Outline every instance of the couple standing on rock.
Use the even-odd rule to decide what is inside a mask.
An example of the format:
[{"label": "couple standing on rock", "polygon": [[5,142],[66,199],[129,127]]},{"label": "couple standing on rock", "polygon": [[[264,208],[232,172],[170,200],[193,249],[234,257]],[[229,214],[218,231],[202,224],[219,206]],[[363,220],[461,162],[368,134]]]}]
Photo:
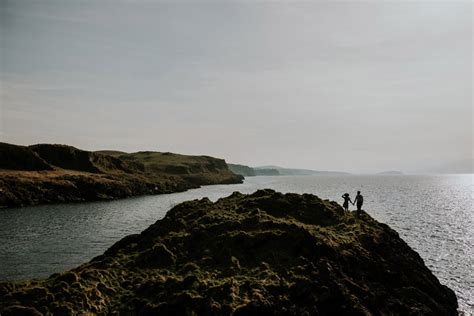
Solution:
[{"label": "couple standing on rock", "polygon": [[342,197],[344,200],[343,206],[346,211],[350,210],[349,209],[349,201],[353,206],[356,202],[357,206],[357,215],[360,215],[362,204],[363,206],[363,196],[362,196],[360,191],[357,191],[357,194],[355,198],[354,202],[352,202],[348,193],[343,194]]}]

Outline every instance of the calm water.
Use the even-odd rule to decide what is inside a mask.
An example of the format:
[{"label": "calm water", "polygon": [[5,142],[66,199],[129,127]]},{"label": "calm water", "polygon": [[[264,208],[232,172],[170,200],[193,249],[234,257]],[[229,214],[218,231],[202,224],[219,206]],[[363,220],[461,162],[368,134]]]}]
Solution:
[{"label": "calm water", "polygon": [[11,280],[44,277],[76,266],[102,253],[115,242],[128,234],[137,233],[164,216],[171,207],[182,201],[205,197],[215,200],[236,191],[250,193],[260,188],[270,188],[283,192],[311,193],[340,202],[342,193],[349,192],[353,197],[359,188],[364,196],[364,209],[378,220],[386,223],[399,232],[402,238],[419,253],[427,265],[442,282],[454,290],[458,296],[461,308],[468,315],[474,315],[474,217],[473,212],[474,190],[474,175],[444,175],[440,176],[305,176],[255,177],[247,178],[244,184],[209,186],[187,192],[165,195],[141,197],[118,201],[31,207],[26,208],[0,210],[0,280]]}]

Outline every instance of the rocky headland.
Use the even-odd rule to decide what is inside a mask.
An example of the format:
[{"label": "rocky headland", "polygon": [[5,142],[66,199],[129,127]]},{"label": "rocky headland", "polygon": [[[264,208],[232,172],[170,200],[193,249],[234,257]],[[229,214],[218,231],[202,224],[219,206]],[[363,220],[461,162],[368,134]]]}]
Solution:
[{"label": "rocky headland", "polygon": [[171,153],[149,152],[126,153],[113,151],[93,152],[81,150],[71,146],[64,145],[42,144],[27,146],[0,143],[0,207],[12,207],[50,203],[107,200],[149,194],[157,194],[178,192],[204,185],[219,184],[241,183],[244,177],[232,173],[224,160],[206,156],[190,156]]},{"label": "rocky headland", "polygon": [[346,212],[336,203],[307,194],[283,194],[268,190],[261,190],[249,195],[235,193],[214,203],[206,198],[182,203],[171,209],[163,219],[156,222],[140,234],[127,236],[90,262],[64,273],[51,275],[48,279],[27,281],[16,283],[0,283],[0,315],[76,314],[177,315],[457,315],[457,300],[453,291],[441,284],[426,266],[420,256],[403,241],[396,232],[386,225],[376,221],[364,212],[359,218],[352,212]]},{"label": "rocky headland", "polygon": [[254,169],[251,167],[245,165],[235,164],[228,164],[230,170],[236,174],[239,174],[246,177],[252,177],[257,175]]}]

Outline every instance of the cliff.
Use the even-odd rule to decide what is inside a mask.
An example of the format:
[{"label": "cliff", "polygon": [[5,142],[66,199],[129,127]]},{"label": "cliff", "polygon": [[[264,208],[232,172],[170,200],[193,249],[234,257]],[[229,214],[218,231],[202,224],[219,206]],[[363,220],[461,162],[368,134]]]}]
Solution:
[{"label": "cliff", "polygon": [[40,144],[29,146],[29,148],[35,152],[50,165],[64,169],[80,171],[92,173],[112,173],[116,172],[135,173],[139,173],[144,171],[144,166],[141,164],[127,162],[113,156],[81,150],[71,146],[52,144]]},{"label": "cliff", "polygon": [[53,170],[53,168],[36,153],[27,147],[4,143],[0,143],[0,169],[17,170]]},{"label": "cliff", "polygon": [[238,183],[242,182],[242,177],[235,174],[230,171],[224,159],[219,159],[207,156],[194,156],[184,155],[166,152],[165,153],[148,151],[128,154],[122,154],[118,156],[121,160],[142,165],[147,173],[151,175],[165,175],[178,176],[187,182],[199,185],[222,184]]},{"label": "cliff", "polygon": [[238,174],[244,176],[275,176],[280,175],[279,171],[276,169],[267,168],[269,169],[256,168],[253,168],[248,166],[236,164],[229,164],[229,169],[236,174]]},{"label": "cliff", "polygon": [[45,280],[36,280],[17,283],[0,283],[0,311],[2,315],[51,313],[64,315],[78,313],[158,315],[457,315],[457,300],[453,291],[442,285],[424,264],[420,256],[405,243],[394,230],[363,213],[359,219],[353,212],[345,212],[337,203],[319,199],[313,195],[283,194],[268,190],[262,190],[250,195],[235,193],[214,203],[206,199],[185,202],[171,209],[164,219],[158,221],[140,234],[127,236],[90,262],[65,273],[55,274]]},{"label": "cliff", "polygon": [[252,168],[248,166],[236,164],[228,164],[229,168],[233,173],[238,174],[244,176],[256,176],[255,170]]},{"label": "cliff", "polygon": [[190,156],[167,153],[150,152],[130,154],[110,151],[111,154],[106,154],[81,150],[71,146],[47,144],[34,145],[29,147],[0,143],[0,207],[10,207],[50,203],[107,200],[147,194],[156,194],[177,192],[201,186],[199,185],[241,183],[242,177],[234,174],[229,170],[224,160],[205,156]]}]

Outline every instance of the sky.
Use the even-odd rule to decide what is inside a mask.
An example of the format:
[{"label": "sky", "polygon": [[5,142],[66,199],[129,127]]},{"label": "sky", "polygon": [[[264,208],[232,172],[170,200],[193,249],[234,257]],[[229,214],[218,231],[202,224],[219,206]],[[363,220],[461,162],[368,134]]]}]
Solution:
[{"label": "sky", "polygon": [[67,144],[88,150],[114,149],[130,152],[145,150],[167,151],[188,154],[203,154],[223,158],[228,162],[253,166],[266,165],[367,173],[389,170],[400,170],[408,173],[431,172],[472,172],[474,148],[473,139],[472,65],[473,53],[473,5],[471,1],[315,1],[311,2],[291,1],[84,1],[0,0],[0,141],[18,144],[53,143]]}]

